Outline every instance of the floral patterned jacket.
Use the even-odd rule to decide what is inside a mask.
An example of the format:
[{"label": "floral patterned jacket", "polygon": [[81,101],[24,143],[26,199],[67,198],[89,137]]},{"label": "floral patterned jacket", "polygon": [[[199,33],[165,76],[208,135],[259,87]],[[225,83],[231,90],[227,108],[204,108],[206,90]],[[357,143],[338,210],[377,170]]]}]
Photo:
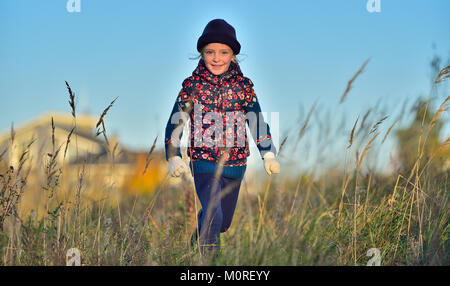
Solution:
[{"label": "floral patterned jacket", "polygon": [[246,130],[246,122],[249,126],[250,131],[261,156],[270,151],[276,154],[276,149],[273,143],[269,126],[264,120],[258,100],[254,92],[252,80],[243,76],[238,63],[231,62],[228,70],[220,75],[215,75],[208,70],[203,59],[200,59],[198,65],[190,77],[186,78],[182,84],[182,88],[178,95],[166,126],[165,135],[165,146],[166,160],[175,155],[181,156],[180,147],[180,141],[183,131],[184,123],[190,118],[190,132],[187,153],[191,161],[204,160],[212,162],[218,162],[221,156],[225,156],[224,166],[245,166],[250,153]]}]

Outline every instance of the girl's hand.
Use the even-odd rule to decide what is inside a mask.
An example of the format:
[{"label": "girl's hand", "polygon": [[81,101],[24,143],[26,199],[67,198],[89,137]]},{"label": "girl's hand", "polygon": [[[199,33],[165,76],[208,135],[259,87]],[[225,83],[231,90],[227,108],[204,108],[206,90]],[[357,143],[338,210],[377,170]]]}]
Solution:
[{"label": "girl's hand", "polygon": [[263,156],[264,162],[264,166],[266,171],[269,175],[273,174],[280,173],[280,166],[279,162],[275,159],[275,156],[273,152],[268,152]]},{"label": "girl's hand", "polygon": [[188,171],[188,167],[186,163],[182,159],[182,158],[178,156],[174,156],[170,158],[169,157],[169,162],[168,171],[170,176],[174,177],[178,177],[182,174]]}]

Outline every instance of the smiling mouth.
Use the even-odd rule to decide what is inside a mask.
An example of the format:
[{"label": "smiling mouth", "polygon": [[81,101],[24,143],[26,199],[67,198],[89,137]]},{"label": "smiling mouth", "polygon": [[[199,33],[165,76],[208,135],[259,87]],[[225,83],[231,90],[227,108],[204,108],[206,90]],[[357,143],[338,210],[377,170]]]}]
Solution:
[{"label": "smiling mouth", "polygon": [[223,65],[212,65],[213,69],[220,69],[222,66]]}]

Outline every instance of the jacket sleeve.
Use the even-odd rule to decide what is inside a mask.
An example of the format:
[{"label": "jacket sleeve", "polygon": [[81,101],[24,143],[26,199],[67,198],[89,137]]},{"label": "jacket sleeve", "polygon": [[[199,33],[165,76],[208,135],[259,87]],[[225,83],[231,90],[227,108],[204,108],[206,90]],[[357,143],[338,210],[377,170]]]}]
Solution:
[{"label": "jacket sleeve", "polygon": [[277,150],[273,143],[269,125],[265,122],[258,99],[255,93],[253,88],[253,84],[250,79],[247,79],[247,82],[244,84],[245,96],[244,108],[246,113],[246,121],[249,127],[251,134],[256,145],[259,151],[262,159],[267,152],[273,152],[276,156]]},{"label": "jacket sleeve", "polygon": [[183,83],[183,87],[180,91],[174,104],[165,129],[165,155],[167,162],[172,156],[177,156],[182,157],[180,149],[180,142],[183,132],[184,125],[188,121],[190,112],[191,112],[193,107],[189,90],[188,85],[189,82],[186,79]]}]

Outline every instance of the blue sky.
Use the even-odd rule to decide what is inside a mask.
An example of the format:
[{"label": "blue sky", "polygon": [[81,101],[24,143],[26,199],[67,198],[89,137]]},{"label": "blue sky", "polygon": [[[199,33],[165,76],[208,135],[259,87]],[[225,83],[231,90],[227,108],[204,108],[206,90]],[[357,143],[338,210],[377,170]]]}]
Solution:
[{"label": "blue sky", "polygon": [[[106,122],[109,132],[118,134],[123,144],[131,148],[148,150],[157,134],[159,137],[159,146],[163,146],[164,128],[183,79],[190,76],[198,61],[188,59],[197,55],[196,42],[206,24],[212,19],[222,18],[235,27],[241,47],[241,68],[245,76],[252,79],[264,112],[279,112],[281,131],[291,126],[301,109],[305,114],[316,100],[321,111],[348,116],[347,130],[351,128],[355,119],[378,101],[395,109],[407,99],[415,99],[419,95],[427,96],[430,89],[430,71],[429,64],[435,52],[446,61],[450,58],[449,16],[450,0],[415,1],[397,0],[381,0],[381,13],[368,13],[365,0],[327,1],[323,0],[299,1],[131,1],[81,0],[81,13],[68,13],[65,0],[40,1],[4,0],[0,2],[0,34],[2,38],[0,48],[0,131],[7,131],[13,121],[16,126],[47,111],[70,111],[67,92],[64,81],[68,81],[75,93],[78,112],[87,112],[99,116],[112,99],[119,97],[107,115]],[[343,104],[337,104],[350,78],[370,56],[370,61],[364,73],[358,78]],[[449,93],[449,87],[447,83],[440,88],[439,104]]]}]

